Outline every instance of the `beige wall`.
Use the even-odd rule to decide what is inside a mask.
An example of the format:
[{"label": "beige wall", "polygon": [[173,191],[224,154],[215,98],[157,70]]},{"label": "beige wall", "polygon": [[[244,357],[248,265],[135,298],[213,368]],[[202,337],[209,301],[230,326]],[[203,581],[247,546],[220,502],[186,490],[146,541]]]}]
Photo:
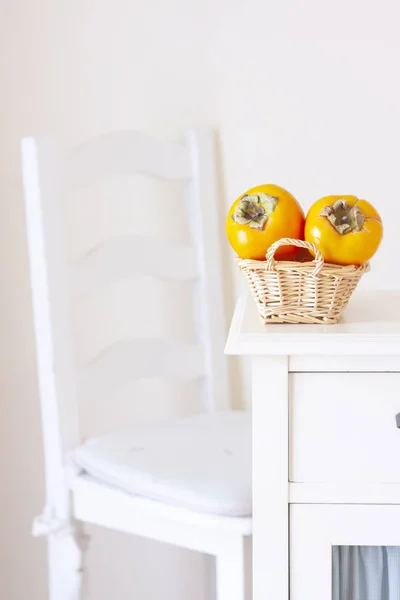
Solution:
[{"label": "beige wall", "polygon": [[[0,108],[1,270],[0,319],[2,368],[0,401],[2,409],[0,446],[2,485],[0,528],[0,598],[10,600],[45,599],[45,543],[28,537],[32,517],[41,507],[43,495],[42,461],[19,170],[18,143],[24,133],[52,133],[66,146],[108,129],[133,128],[175,139],[183,127],[196,123],[212,123],[219,131],[223,171],[222,196],[226,206],[243,190],[260,182],[273,181],[291,189],[305,205],[324,193],[344,192],[367,196],[380,208],[386,227],[384,244],[363,287],[398,287],[397,237],[400,214],[398,191],[400,89],[397,76],[400,54],[396,3],[334,2],[330,7],[315,0],[297,2],[162,0],[145,2],[92,0],[0,0]],[[94,531],[90,562],[90,599],[122,599],[201,598],[202,562],[195,555],[114,534]],[[142,409],[120,400],[118,417],[147,418],[161,410],[164,417],[189,411],[184,402]],[[92,406],[84,418],[87,430],[104,428],[103,412]],[[228,305],[232,305],[233,291],[227,287]],[[236,401],[244,394],[237,388]]]}]

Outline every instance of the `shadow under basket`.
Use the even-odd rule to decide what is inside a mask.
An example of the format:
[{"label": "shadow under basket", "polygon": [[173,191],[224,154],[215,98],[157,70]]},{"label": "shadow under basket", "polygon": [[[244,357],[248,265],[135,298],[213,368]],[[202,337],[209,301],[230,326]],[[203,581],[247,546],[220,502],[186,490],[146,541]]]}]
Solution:
[{"label": "shadow under basket", "polygon": [[[313,243],[287,238],[282,238],[273,244],[268,250],[265,261],[237,259],[238,265],[245,277],[256,303],[259,315],[263,323],[320,324],[333,324],[337,323],[351,296],[362,276],[369,268],[368,264],[343,266],[325,263],[321,253]],[[315,259],[304,262],[294,261],[275,261],[274,254],[279,247],[289,245],[308,250],[314,255]]]}]

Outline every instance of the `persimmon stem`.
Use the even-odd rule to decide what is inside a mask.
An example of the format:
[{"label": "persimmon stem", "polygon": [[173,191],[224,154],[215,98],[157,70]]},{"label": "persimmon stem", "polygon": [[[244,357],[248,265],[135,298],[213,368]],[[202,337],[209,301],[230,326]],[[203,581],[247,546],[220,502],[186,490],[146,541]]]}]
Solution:
[{"label": "persimmon stem", "polygon": [[338,199],[331,205],[325,206],[320,215],[327,218],[328,220],[340,235],[344,235],[353,232],[357,232],[361,231],[366,219],[365,215],[357,205],[350,206],[344,199]]},{"label": "persimmon stem", "polygon": [[260,194],[244,195],[241,199],[232,215],[232,220],[241,225],[247,224],[251,227],[259,230],[263,229],[269,217],[275,209],[278,201],[278,198],[261,193]]}]

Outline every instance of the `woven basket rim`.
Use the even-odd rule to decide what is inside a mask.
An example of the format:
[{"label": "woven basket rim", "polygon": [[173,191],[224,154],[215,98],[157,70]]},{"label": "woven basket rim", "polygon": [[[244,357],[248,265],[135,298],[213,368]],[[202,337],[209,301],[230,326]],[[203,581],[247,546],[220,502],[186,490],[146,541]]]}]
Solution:
[{"label": "woven basket rim", "polygon": [[[369,270],[369,263],[367,262],[360,265],[340,265],[325,262],[319,274],[320,275],[353,275],[359,272],[363,272]],[[271,272],[282,271],[314,271],[315,267],[315,261],[311,260],[306,262],[294,261],[276,261],[273,265]],[[255,270],[266,270],[266,260],[243,259],[237,256],[235,260],[240,267],[246,267]]]}]

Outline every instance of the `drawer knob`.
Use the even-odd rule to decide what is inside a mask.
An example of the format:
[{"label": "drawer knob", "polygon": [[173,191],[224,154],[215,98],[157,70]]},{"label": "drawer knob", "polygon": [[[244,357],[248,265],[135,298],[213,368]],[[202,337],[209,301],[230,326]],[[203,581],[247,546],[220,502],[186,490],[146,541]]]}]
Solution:
[{"label": "drawer knob", "polygon": [[397,428],[399,428],[400,430],[400,413],[398,413],[395,418],[396,418],[396,424]]}]

